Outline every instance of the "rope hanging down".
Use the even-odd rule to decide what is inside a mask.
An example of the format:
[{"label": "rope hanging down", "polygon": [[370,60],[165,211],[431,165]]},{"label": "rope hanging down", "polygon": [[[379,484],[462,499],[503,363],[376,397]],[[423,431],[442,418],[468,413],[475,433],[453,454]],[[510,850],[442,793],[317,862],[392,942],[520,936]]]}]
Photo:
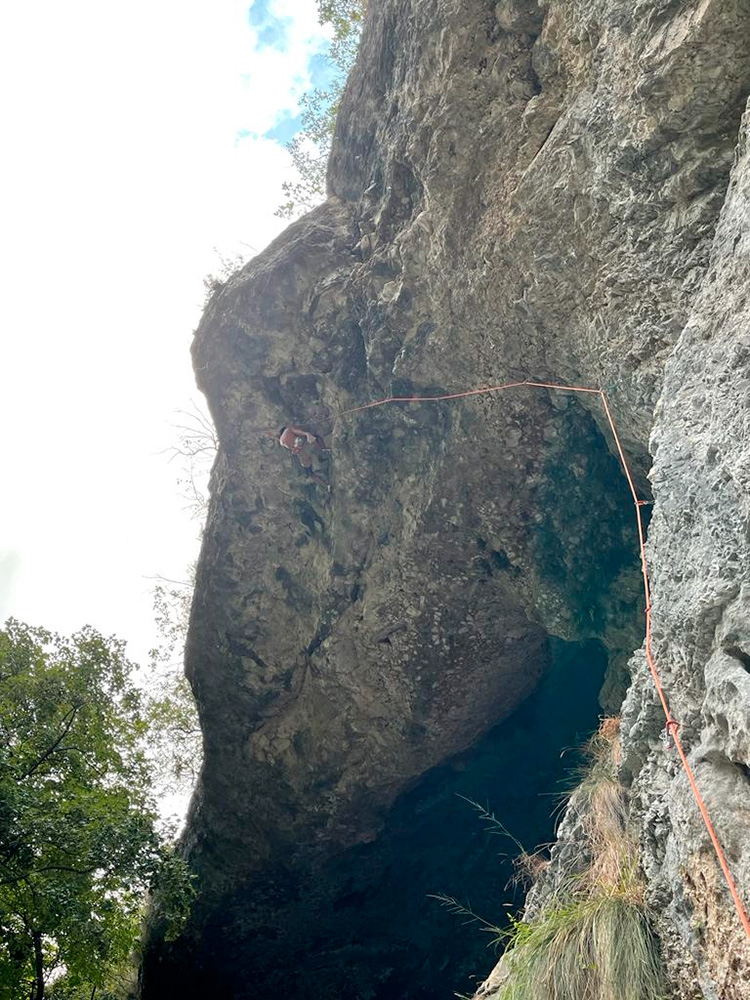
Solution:
[{"label": "rope hanging down", "polygon": [[679,735],[679,724],[673,716],[652,651],[652,616],[651,587],[646,552],[646,541],[641,509],[647,502],[638,498],[634,482],[604,390],[595,388],[557,384],[524,380],[448,394],[425,396],[392,396],[342,411],[337,416],[344,416],[392,403],[437,402],[493,393],[519,387],[542,388],[581,393],[598,396],[601,400],[634,504],[638,535],[645,602],[645,655],[648,667],[664,713],[667,732],[673,741],[721,868],[739,918],[748,940],[750,940],[750,919],[741,898],[694,773]]}]

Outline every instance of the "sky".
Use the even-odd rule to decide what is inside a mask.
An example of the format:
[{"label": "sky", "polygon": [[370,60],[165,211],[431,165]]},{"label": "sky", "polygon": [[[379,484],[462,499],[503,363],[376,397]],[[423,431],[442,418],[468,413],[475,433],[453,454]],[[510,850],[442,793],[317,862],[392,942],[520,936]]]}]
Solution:
[{"label": "sky", "polygon": [[171,452],[186,412],[201,401],[190,367],[189,346],[204,298],[203,276],[220,271],[223,260],[255,254],[287,225],[272,213],[283,200],[281,182],[294,177],[285,144],[299,126],[299,98],[310,86],[325,84],[327,39],[312,0],[135,0],[124,5],[102,0],[29,0],[4,5],[0,14],[0,83],[5,100],[0,120],[4,152],[0,165],[0,338],[0,624],[8,615],[67,634],[87,623],[128,641],[130,656],[142,663],[156,638],[151,596],[156,576],[184,581],[197,554],[200,528],[181,493],[184,464]]}]

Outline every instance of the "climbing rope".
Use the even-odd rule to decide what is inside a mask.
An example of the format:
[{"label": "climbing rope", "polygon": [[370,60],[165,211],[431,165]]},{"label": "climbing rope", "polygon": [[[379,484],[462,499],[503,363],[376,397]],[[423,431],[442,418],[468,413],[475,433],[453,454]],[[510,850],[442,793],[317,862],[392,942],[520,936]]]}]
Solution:
[{"label": "climbing rope", "polygon": [[750,941],[750,921],[699,787],[679,734],[679,724],[672,714],[664,687],[652,652],[652,615],[651,586],[646,551],[646,540],[641,510],[649,502],[639,498],[635,485],[609,405],[605,391],[597,388],[523,380],[453,393],[427,396],[392,396],[338,412],[340,417],[392,403],[437,402],[493,393],[519,387],[541,388],[594,395],[600,397],[635,508],[645,602],[645,657],[666,721],[665,727],[675,746],[722,871],[740,921],[747,937]]}]

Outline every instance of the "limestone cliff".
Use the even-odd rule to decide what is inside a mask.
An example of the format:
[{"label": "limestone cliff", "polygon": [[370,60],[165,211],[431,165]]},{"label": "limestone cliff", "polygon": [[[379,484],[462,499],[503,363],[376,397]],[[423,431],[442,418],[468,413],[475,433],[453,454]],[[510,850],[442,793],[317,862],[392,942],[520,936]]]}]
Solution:
[{"label": "limestone cliff", "polygon": [[[329,197],[214,293],[196,335],[193,361],[221,440],[188,640],[187,671],[199,702],[206,761],[191,813],[186,845],[201,888],[189,928],[175,944],[152,941],[145,964],[144,997],[259,996],[283,989],[290,998],[423,996],[424,984],[403,985],[391,945],[366,956],[347,929],[395,862],[383,845],[404,798],[423,775],[472,748],[564,660],[596,640],[610,655],[603,702],[616,708],[625,689],[624,663],[643,637],[631,509],[600,411],[584,396],[526,388],[447,403],[396,404],[347,413],[368,401],[394,395],[434,395],[522,379],[606,387],[643,493],[655,488],[651,542],[657,651],[700,777],[708,783],[740,877],[750,875],[748,714],[750,638],[744,618],[748,547],[747,340],[748,178],[743,137],[718,231],[750,76],[750,0],[370,0],[360,51],[342,103],[329,169]],[[626,761],[642,821],[647,876],[675,977],[688,943],[704,997],[740,998],[747,966],[730,962],[720,942],[743,947],[682,782],[659,739],[660,720],[639,658],[626,704]],[[316,479],[278,443],[279,429],[292,423],[319,435],[328,450],[315,450]],[[411,969],[428,964],[412,947]]]},{"label": "limestone cliff", "polygon": [[[656,500],[650,547],[654,570],[654,646],[670,689],[672,707],[734,874],[748,905],[750,882],[750,476],[750,333],[747,292],[750,275],[750,157],[746,115],[742,122],[731,181],[706,274],[684,330],[668,362],[651,438],[654,463],[651,474]],[[659,926],[671,960],[680,968],[678,996],[738,1000],[750,996],[750,948],[731,903],[690,791],[670,747],[660,741],[653,697],[640,662],[635,661],[635,681],[626,700],[627,767],[634,776],[634,792],[643,827],[644,862],[653,908],[663,916]]]}]

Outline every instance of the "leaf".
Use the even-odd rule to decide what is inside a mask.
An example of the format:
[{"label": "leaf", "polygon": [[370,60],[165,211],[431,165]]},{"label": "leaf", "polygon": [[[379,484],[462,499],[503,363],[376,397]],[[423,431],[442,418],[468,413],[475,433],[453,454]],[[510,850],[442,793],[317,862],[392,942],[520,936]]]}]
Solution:
[{"label": "leaf", "polygon": [[126,962],[137,940],[147,891],[168,871],[178,919],[183,919],[190,888],[189,874],[171,846],[160,841],[156,828],[157,815],[152,790],[152,774],[146,755],[147,726],[141,695],[133,681],[134,665],[127,660],[123,643],[86,627],[69,639],[10,620],[0,632],[0,728],[5,739],[0,754],[0,934],[7,945],[0,949],[0,998],[26,995],[34,974],[34,940],[41,935],[45,970],[62,967],[66,970],[54,985],[59,996],[67,986],[104,987],[114,970]]}]

